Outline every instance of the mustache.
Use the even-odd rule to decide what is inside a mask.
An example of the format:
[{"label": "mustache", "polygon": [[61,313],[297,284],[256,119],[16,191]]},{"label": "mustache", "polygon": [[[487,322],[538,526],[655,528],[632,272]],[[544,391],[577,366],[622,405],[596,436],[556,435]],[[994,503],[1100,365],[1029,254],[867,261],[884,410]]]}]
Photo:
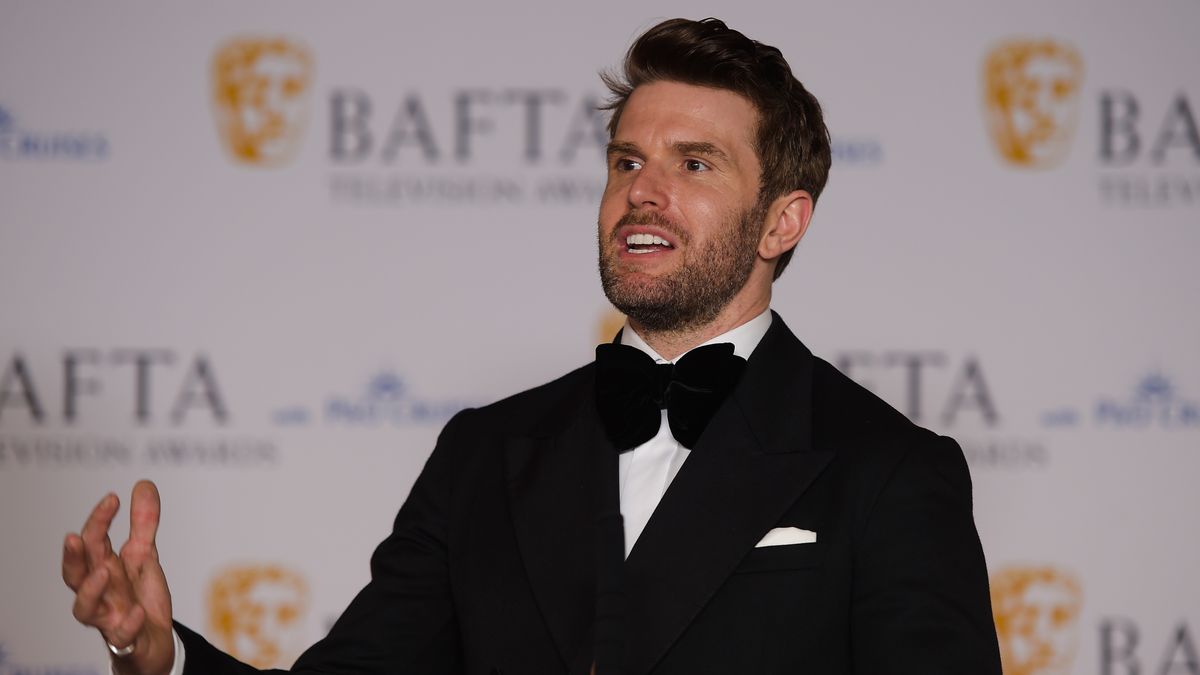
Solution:
[{"label": "mustache", "polygon": [[689,238],[686,232],[681,228],[677,226],[663,215],[655,211],[630,211],[624,215],[617,221],[613,236],[617,239],[616,231],[621,227],[634,225],[653,226],[664,230],[672,234],[677,241],[686,242]]}]

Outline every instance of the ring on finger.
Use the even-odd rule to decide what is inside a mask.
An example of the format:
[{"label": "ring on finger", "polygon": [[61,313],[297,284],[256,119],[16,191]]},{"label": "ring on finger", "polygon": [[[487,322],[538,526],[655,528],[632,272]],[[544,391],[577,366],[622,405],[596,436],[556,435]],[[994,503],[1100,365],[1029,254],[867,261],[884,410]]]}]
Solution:
[{"label": "ring on finger", "polygon": [[110,652],[117,657],[123,657],[131,655],[134,651],[134,647],[135,643],[131,643],[125,647],[119,648],[112,644],[112,643],[105,642]]}]

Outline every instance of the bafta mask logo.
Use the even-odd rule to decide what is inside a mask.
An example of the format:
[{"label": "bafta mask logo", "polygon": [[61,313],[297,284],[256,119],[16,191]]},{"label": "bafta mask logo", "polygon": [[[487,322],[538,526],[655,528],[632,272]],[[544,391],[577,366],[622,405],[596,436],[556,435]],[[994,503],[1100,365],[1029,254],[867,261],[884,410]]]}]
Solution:
[{"label": "bafta mask logo", "polygon": [[1078,113],[1078,98],[1083,76],[1083,62],[1077,50],[1065,43],[1047,40],[1015,40],[1002,43],[990,51],[985,60],[983,75],[985,116],[993,145],[1005,161],[1015,166],[1026,168],[1051,168],[1061,162],[1069,149]]},{"label": "bafta mask logo", "polygon": [[308,99],[314,68],[312,56],[303,45],[284,39],[235,38],[224,43],[217,50],[212,61],[211,78],[214,113],[219,134],[226,149],[235,161],[254,166],[277,166],[287,163],[295,154],[307,123]]},{"label": "bafta mask logo", "polygon": [[306,645],[301,622],[308,610],[309,592],[304,578],[296,573],[276,565],[243,565],[226,568],[214,578],[209,587],[208,604],[210,630],[219,646],[233,656],[260,669],[290,666]]},{"label": "bafta mask logo", "polygon": [[615,309],[607,308],[601,315],[596,324],[596,340],[597,344],[610,343],[618,332],[624,327],[626,317]]},{"label": "bafta mask logo", "polygon": [[999,571],[991,577],[991,592],[995,622],[1000,643],[1004,675],[1069,675],[1078,643],[1076,627],[1083,600],[1080,584],[1072,574],[1050,567],[1010,567]]}]

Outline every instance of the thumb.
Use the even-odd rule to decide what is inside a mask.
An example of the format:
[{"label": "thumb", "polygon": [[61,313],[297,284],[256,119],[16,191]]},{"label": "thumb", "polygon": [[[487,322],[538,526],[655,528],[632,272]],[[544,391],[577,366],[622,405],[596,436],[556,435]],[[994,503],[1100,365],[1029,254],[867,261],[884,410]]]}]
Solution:
[{"label": "thumb", "polygon": [[160,519],[161,508],[160,495],[154,483],[148,480],[141,480],[134,486],[130,506],[130,532],[128,544],[129,552],[140,556],[155,555],[156,537]]}]

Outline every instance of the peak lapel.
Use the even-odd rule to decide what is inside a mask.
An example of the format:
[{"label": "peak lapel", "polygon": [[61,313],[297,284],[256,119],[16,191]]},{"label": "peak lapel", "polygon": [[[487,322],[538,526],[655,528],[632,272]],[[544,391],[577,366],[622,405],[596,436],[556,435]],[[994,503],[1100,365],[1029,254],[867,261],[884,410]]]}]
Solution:
[{"label": "peak lapel", "polygon": [[507,443],[506,454],[509,498],[518,545],[534,596],[565,665],[575,672],[581,666],[575,662],[582,653],[591,654],[591,627],[594,620],[597,572],[597,517],[605,503],[601,496],[616,490],[617,454],[604,437],[589,386],[578,407],[561,411],[569,421],[565,427],[543,436],[513,438]]},{"label": "peak lapel", "polygon": [[627,612],[627,664],[630,674],[648,673],[751,549],[826,466],[833,454],[811,450],[811,398],[812,356],[775,315],[771,328],[751,357],[742,381],[717,413],[654,512],[628,558],[625,573]]}]

